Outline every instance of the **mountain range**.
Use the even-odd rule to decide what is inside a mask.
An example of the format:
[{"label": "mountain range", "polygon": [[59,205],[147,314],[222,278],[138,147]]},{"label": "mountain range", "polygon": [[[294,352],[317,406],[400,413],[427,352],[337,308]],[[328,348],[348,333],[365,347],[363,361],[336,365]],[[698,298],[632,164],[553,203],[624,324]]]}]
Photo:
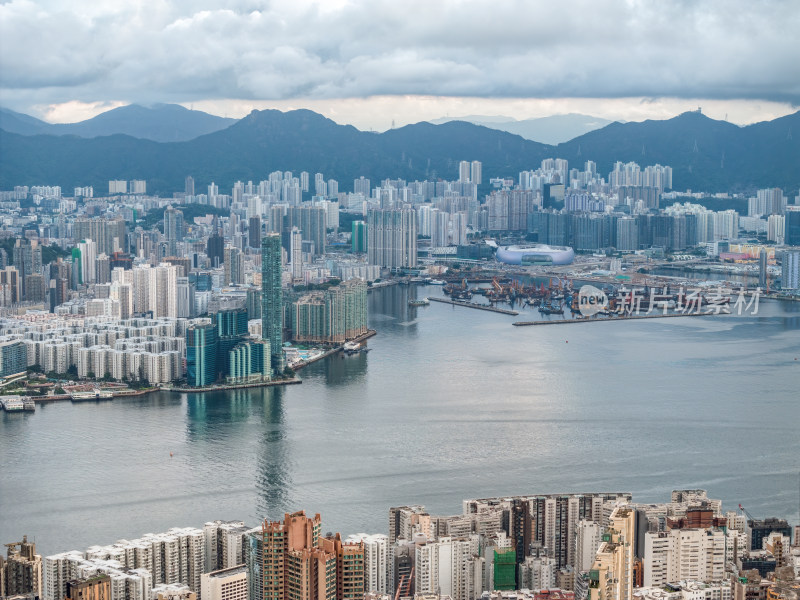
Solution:
[{"label": "mountain range", "polygon": [[613,123],[556,146],[537,143],[517,135],[466,122],[454,121],[437,125],[425,122],[377,133],[360,131],[350,125],[340,125],[309,110],[288,111],[256,111],[226,128],[185,141],[159,142],[119,134],[85,139],[74,135],[26,135],[0,131],[0,189],[11,189],[14,185],[59,184],[66,190],[79,185],[93,185],[98,195],[105,193],[109,179],[146,179],[149,193],[167,195],[183,190],[184,176],[194,175],[198,192],[213,180],[222,190],[229,189],[236,180],[259,181],[275,170],[319,172],[341,182],[341,190],[348,191],[352,180],[363,174],[376,183],[384,178],[426,179],[435,178],[456,179],[460,160],[481,160],[485,185],[490,177],[515,177],[520,170],[536,169],[545,157],[560,157],[581,169],[586,160],[594,160],[600,173],[607,176],[615,161],[634,161],[643,166],[658,163],[672,166],[674,187],[679,190],[746,191],[772,186],[795,192],[800,181],[800,136],[794,141],[792,130],[800,132],[800,112],[771,121],[740,127],[696,113],[685,113],[669,120],[632,123]]},{"label": "mountain range", "polygon": [[473,115],[455,118],[445,117],[428,121],[434,124],[440,124],[456,120],[468,122],[489,128],[516,134],[526,139],[552,145],[556,145],[570,140],[592,131],[604,127],[613,121],[580,114],[571,113],[531,119],[521,120],[500,116],[485,116]]},{"label": "mountain range", "polygon": [[132,104],[110,110],[84,121],[65,124],[51,124],[28,115],[0,107],[0,128],[6,131],[23,135],[47,134],[52,135],[74,135],[85,138],[89,138],[119,134],[161,142],[185,141],[226,128],[235,123],[236,119],[219,117],[200,111],[191,110],[177,104],[157,104],[150,106]]}]

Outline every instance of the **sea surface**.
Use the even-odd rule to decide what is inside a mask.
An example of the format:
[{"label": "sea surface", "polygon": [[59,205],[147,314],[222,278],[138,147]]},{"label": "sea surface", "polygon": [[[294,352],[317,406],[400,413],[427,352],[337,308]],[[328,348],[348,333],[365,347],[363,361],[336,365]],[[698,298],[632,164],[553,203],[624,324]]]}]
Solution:
[{"label": "sea surface", "polygon": [[757,316],[722,316],[513,328],[513,321],[539,319],[530,308],[517,317],[435,303],[425,307],[408,307],[408,299],[441,294],[441,288],[396,286],[373,291],[369,297],[370,321],[379,334],[369,341],[370,352],[350,357],[334,356],[302,370],[303,385],[189,395],[169,392],[99,403],[62,402],[39,406],[35,414],[0,414],[0,544],[30,536],[44,555],[183,526],[198,526],[212,519],[240,519],[252,526],[298,509],[322,515],[324,531],[386,533],[390,505],[423,504],[434,514],[460,514],[462,499],[497,495],[595,491],[631,491],[637,501],[666,501],[674,488],[705,488],[732,511],[740,503],[756,517],[781,516],[797,523],[800,498],[800,303],[761,301]]}]

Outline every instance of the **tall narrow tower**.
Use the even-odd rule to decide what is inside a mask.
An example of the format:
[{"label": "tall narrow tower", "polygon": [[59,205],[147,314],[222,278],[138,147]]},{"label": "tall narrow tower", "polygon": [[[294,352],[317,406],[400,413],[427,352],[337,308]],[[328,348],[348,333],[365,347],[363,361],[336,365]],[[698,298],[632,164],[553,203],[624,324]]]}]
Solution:
[{"label": "tall narrow tower", "polygon": [[278,374],[283,373],[285,364],[282,346],[283,312],[281,277],[282,272],[281,257],[281,238],[279,234],[268,234],[262,240],[262,339],[269,340],[271,351],[271,362],[273,370]]}]

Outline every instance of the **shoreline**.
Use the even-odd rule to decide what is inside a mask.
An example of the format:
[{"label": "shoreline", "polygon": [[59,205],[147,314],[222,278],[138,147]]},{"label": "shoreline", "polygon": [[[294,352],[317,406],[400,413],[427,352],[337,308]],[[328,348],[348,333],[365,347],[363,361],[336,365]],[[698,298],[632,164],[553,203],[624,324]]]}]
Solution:
[{"label": "shoreline", "polygon": [[[94,400],[90,399],[81,401],[82,403],[89,402],[99,402],[108,401],[118,398],[139,397],[154,393],[165,392],[192,394],[254,388],[302,384],[303,380],[296,376],[289,379],[279,379],[264,381],[234,384],[221,384],[200,388],[165,385],[166,386],[135,390],[112,390],[112,398]],[[342,351],[344,347],[342,343],[308,360],[296,364],[291,368],[296,372],[304,367]],[[70,393],[54,396],[35,396],[29,397],[37,404],[44,404],[67,401],[73,401]],[[350,341],[360,343],[378,334],[375,329],[370,329],[365,333]]]},{"label": "shoreline", "polygon": [[[311,364],[335,354],[343,350],[344,346],[343,344],[341,345],[337,345],[321,354],[307,360],[298,362],[293,366],[291,367],[295,372]],[[368,339],[377,335],[377,330],[372,329],[368,329],[366,333],[353,339],[347,341],[352,342],[360,343]]]}]

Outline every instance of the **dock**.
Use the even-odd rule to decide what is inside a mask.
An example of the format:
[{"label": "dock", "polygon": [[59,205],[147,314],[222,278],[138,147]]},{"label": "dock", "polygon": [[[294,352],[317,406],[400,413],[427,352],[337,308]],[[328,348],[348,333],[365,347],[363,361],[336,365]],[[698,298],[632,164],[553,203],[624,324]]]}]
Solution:
[{"label": "dock", "polygon": [[[311,357],[307,360],[295,363],[290,367],[295,371],[297,371],[308,365],[333,355],[343,350],[344,346],[343,344],[339,344],[320,354]],[[376,335],[378,331],[370,329],[365,333],[349,341],[359,344]]]},{"label": "dock", "polygon": [[435,302],[449,304],[462,307],[471,308],[515,316],[519,315],[518,311],[511,310],[494,307],[494,306],[478,304],[475,303],[441,298],[429,297],[428,300]]},{"label": "dock", "polygon": [[531,321],[522,321],[511,323],[515,326],[528,326],[551,325],[596,322],[611,322],[632,320],[651,319],[673,318],[686,317],[714,316],[714,313],[688,313],[686,314],[675,314],[639,315],[612,317],[592,318],[580,318],[553,320]]}]

